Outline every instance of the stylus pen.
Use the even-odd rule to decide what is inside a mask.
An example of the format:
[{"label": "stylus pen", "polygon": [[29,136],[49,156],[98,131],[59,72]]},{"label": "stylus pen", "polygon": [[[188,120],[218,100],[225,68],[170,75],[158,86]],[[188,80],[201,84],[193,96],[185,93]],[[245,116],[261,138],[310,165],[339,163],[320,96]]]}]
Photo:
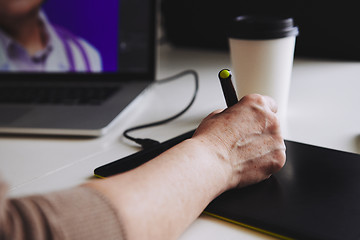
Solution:
[{"label": "stylus pen", "polygon": [[227,106],[230,107],[237,103],[238,101],[238,100],[231,78],[232,77],[231,72],[229,69],[223,69],[219,72],[218,77],[219,77],[223,92]]}]

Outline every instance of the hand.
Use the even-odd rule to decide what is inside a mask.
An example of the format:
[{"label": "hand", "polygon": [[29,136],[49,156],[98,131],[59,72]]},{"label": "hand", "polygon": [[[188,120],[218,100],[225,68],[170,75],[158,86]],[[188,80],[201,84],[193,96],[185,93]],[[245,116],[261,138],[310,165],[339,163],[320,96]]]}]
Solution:
[{"label": "hand", "polygon": [[281,135],[279,121],[276,115],[277,110],[277,106],[275,102],[272,98],[255,94],[244,97],[235,105],[221,112],[219,111],[214,112],[204,119],[194,134],[193,138],[199,140],[206,145],[209,151],[213,151],[222,164],[227,166],[228,171],[228,184],[227,189],[235,187],[241,187],[256,183],[268,178],[275,172],[281,169],[285,163],[285,145]]}]

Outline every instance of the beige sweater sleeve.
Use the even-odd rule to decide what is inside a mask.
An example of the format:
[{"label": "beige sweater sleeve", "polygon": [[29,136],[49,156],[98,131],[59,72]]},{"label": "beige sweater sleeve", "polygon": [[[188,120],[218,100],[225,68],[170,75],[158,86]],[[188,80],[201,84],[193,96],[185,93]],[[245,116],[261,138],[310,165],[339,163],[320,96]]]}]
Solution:
[{"label": "beige sweater sleeve", "polygon": [[6,198],[7,185],[0,181],[0,239],[5,240],[9,239],[13,240],[34,239],[40,240],[45,239],[59,239],[63,240],[72,239],[85,239],[89,240],[94,239],[113,239],[115,240],[124,239],[119,218],[109,201],[99,193],[92,189],[85,187],[78,187],[68,190],[41,195],[10,199]]}]

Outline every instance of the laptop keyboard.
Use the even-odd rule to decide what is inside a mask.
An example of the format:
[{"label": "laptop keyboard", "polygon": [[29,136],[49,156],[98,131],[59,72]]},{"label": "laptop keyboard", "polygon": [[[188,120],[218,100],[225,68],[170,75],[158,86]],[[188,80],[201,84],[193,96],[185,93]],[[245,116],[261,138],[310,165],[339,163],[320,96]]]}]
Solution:
[{"label": "laptop keyboard", "polygon": [[28,87],[12,87],[0,87],[0,104],[45,104],[68,105],[99,105],[103,102],[111,97],[119,88],[111,87]]}]

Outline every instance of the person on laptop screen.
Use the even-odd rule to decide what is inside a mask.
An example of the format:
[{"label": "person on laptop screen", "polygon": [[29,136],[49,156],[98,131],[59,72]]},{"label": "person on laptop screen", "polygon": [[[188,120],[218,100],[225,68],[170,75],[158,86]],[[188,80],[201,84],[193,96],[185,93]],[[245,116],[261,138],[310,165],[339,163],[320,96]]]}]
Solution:
[{"label": "person on laptop screen", "polygon": [[16,1],[10,0],[0,0],[0,71],[12,71],[39,72],[43,71],[50,72],[97,72],[102,71],[102,60],[98,50],[85,40],[73,34],[63,27],[50,23],[45,13],[41,8],[45,0],[20,0]]}]

